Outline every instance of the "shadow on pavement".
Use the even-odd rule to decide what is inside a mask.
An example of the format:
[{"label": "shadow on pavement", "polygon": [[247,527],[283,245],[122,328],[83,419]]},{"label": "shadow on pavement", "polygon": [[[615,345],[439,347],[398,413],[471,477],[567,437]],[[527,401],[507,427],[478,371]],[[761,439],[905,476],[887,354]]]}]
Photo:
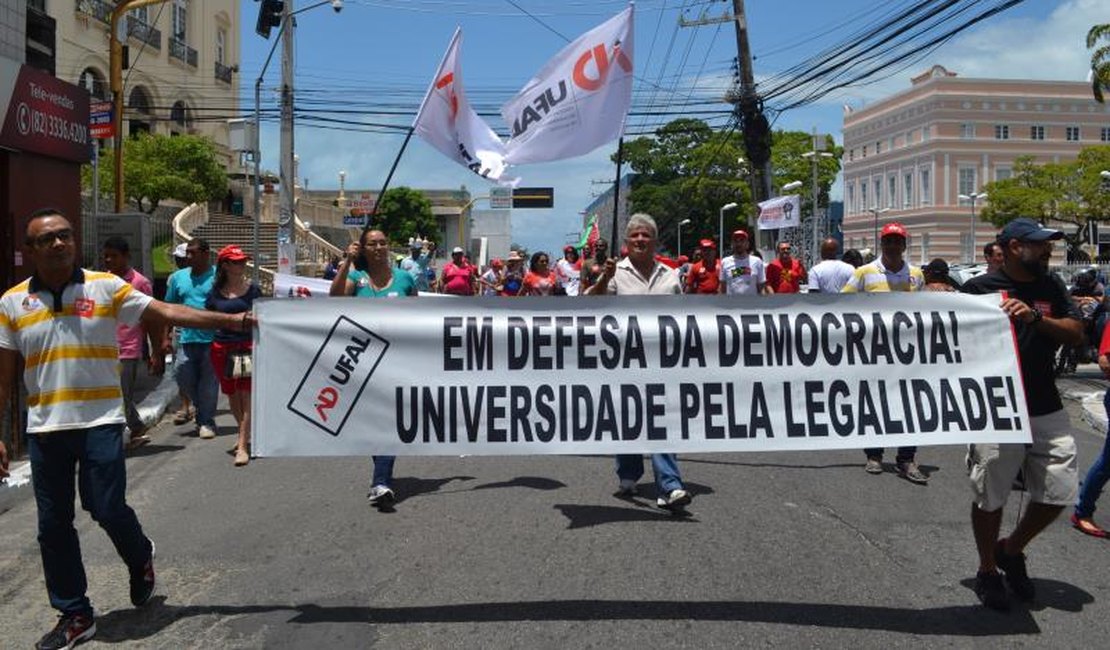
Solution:
[{"label": "shadow on pavement", "polygon": [[566,484],[560,481],[543,477],[521,476],[511,480],[484,484],[473,487],[472,490],[519,487],[548,491],[567,487]]},{"label": "shadow on pavement", "polygon": [[[1020,607],[1009,613],[990,612],[978,604],[919,609],[843,604],[739,601],[550,600],[393,607],[296,605],[175,606],[166,604],[164,597],[156,597],[147,608],[113,611],[99,618],[97,640],[110,643],[145,640],[183,619],[200,616],[228,617],[288,611],[293,615],[289,622],[299,624],[363,623],[367,624],[464,623],[544,621],[595,621],[650,620],[748,622],[846,629],[872,630],[926,636],[956,636],[977,637],[1039,634],[1040,629],[1028,610]],[[1038,589],[1044,591],[1043,606],[1073,611],[1095,601],[1091,595],[1079,588],[1056,581],[1038,579]]]},{"label": "shadow on pavement", "polygon": [[413,498],[440,491],[443,486],[454,481],[466,481],[475,480],[473,476],[461,476],[454,476],[430,479],[413,477],[405,477],[394,479],[392,486],[397,495],[397,504],[409,498]]},{"label": "shadow on pavement", "polygon": [[[1021,605],[1014,603],[1015,610],[1023,608],[1034,611],[1050,609],[1072,612],[1081,612],[1084,606],[1095,602],[1094,597],[1089,593],[1072,585],[1057,580],[1033,578],[1032,580],[1036,589],[1036,597],[1035,602],[1027,605]],[[961,585],[970,590],[974,589],[974,578],[968,578],[960,581]]]},{"label": "shadow on pavement", "polygon": [[626,522],[643,522],[648,521],[697,523],[692,514],[683,509],[673,510],[658,509],[653,504],[649,505],[630,499],[623,499],[634,504],[638,508],[596,505],[566,504],[556,504],[552,507],[561,512],[569,521],[568,530],[590,527],[603,524]]},{"label": "shadow on pavement", "polygon": [[127,451],[126,456],[132,458],[150,456],[162,453],[179,451],[185,448],[183,445],[172,445],[152,443]]},{"label": "shadow on pavement", "polygon": [[747,462],[691,458],[683,457],[680,463],[735,466],[739,467],[762,468],[803,469],[830,469],[863,467],[864,462],[854,463],[810,464],[770,463]]}]

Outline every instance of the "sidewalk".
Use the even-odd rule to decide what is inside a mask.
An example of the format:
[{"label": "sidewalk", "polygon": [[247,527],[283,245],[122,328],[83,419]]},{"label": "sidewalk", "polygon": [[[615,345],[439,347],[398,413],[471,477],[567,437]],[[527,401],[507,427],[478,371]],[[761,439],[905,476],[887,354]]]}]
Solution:
[{"label": "sidewalk", "polygon": [[[162,377],[152,376],[144,371],[140,371],[136,389],[136,396],[139,401],[137,409],[144,423],[152,429],[157,425],[177,396],[178,390],[169,368]],[[0,484],[0,513],[6,510],[5,503],[5,492],[29,485],[30,479],[30,463],[23,458],[11,462],[10,476]]]},{"label": "sidewalk", "polygon": [[1108,421],[1103,399],[1105,392],[1110,384],[1104,379],[1096,364],[1086,364],[1079,367],[1076,373],[1064,376],[1057,379],[1056,383],[1062,398],[1078,402],[1081,407],[1081,414],[1085,422],[1095,429],[1099,434],[1105,434],[1108,429]]}]

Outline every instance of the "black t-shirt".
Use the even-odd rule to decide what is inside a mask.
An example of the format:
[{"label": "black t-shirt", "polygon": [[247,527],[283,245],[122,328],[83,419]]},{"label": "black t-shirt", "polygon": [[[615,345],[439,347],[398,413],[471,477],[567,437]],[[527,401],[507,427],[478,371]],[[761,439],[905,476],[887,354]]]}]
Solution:
[{"label": "black t-shirt", "polygon": [[[1059,344],[1049,337],[1039,332],[1035,326],[1015,321],[1013,324],[1017,340],[1020,365],[1030,416],[1038,416],[1054,412],[1063,408],[1054,380],[1054,358]],[[1000,270],[970,279],[961,289],[968,294],[985,294],[1006,291],[1010,297],[1014,297],[1039,310],[1047,317],[1081,319],[1081,315],[1063,283],[1057,276],[1049,274],[1031,282],[1017,282]]]},{"label": "black t-shirt", "polygon": [[[252,309],[254,301],[262,296],[261,292],[257,285],[251,283],[247,291],[244,295],[233,298],[226,298],[213,289],[209,294],[206,301],[206,309],[229,314],[237,314],[246,312]],[[252,331],[241,332],[221,329],[217,329],[214,336],[215,341],[223,343],[233,343],[250,342],[252,338]]]}]

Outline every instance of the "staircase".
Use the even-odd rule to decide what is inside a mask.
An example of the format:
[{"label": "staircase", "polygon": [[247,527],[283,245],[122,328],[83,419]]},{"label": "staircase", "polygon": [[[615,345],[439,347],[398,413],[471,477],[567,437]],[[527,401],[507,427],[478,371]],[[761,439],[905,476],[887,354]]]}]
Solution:
[{"label": "staircase", "polygon": [[[233,244],[242,248],[248,255],[255,256],[253,245],[254,221],[248,216],[243,216],[210,212],[207,223],[196,228],[190,233],[193,238],[202,238],[208,241],[212,253],[216,253],[225,246]],[[277,238],[278,226],[274,223],[260,223],[259,228],[259,248],[258,261],[263,268],[276,269],[277,253]]]}]

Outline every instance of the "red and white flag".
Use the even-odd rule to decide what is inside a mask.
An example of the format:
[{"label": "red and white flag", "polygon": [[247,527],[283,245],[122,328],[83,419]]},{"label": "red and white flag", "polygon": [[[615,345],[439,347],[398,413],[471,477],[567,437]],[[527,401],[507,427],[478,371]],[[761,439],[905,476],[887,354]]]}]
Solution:
[{"label": "red and white flag", "polygon": [[446,156],[481,176],[493,180],[500,180],[506,168],[504,143],[469,105],[463,88],[459,52],[461,41],[461,29],[457,28],[413,124],[415,133]]},{"label": "red and white flag", "polygon": [[630,105],[633,76],[633,6],[629,7],[619,14],[581,36],[560,51],[524,87],[517,96],[502,106],[501,115],[511,127],[512,137],[506,144],[508,165],[559,160],[582,155],[621,136]]}]

